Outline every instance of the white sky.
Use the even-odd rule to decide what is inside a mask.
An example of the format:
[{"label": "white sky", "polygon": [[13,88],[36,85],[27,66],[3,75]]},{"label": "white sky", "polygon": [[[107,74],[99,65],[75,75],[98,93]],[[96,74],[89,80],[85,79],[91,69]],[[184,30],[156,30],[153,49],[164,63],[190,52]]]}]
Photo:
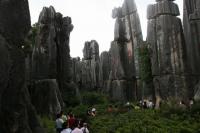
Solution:
[{"label": "white sky", "polygon": [[[82,50],[84,46],[84,42],[86,41],[95,40],[99,43],[100,51],[101,52],[107,50],[109,50],[110,46],[110,42],[114,39],[114,25],[115,21],[111,16],[112,10],[114,7],[118,7],[122,5],[123,1],[124,0],[39,0],[29,0],[29,4],[32,24],[33,24],[38,21],[39,14],[43,7],[46,6],[50,6],[50,5],[54,6],[55,10],[63,14],[63,16],[69,16],[72,18],[72,22],[74,26],[74,28],[72,32],[71,31],[70,42],[70,48],[71,52],[70,53],[72,57],[76,57],[78,56],[82,57]],[[144,39],[146,38],[147,23],[146,14],[147,5],[150,4],[155,3],[155,0],[135,0],[140,18]],[[182,1],[184,0],[177,0],[175,1],[179,6],[181,14],[182,12]]]}]

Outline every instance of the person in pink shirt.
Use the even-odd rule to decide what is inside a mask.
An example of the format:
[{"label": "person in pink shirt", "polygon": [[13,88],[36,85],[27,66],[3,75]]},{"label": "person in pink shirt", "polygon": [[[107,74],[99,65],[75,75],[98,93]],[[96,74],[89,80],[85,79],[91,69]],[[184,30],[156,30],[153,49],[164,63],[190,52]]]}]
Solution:
[{"label": "person in pink shirt", "polygon": [[75,127],[71,133],[83,133],[83,131],[79,128],[81,128],[80,125],[80,121],[78,120],[76,120],[75,125]]}]

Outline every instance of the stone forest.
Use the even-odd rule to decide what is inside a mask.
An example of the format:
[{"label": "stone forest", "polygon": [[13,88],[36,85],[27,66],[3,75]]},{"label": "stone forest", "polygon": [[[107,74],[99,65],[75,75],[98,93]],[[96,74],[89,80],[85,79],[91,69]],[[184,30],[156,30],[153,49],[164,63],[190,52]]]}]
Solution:
[{"label": "stone forest", "polygon": [[[99,52],[99,45],[97,40],[90,40],[85,42],[83,46],[83,58],[77,57],[73,59],[70,55],[70,34],[77,25],[73,25],[73,18],[64,16],[51,6],[42,8],[37,23],[31,26],[31,23],[28,0],[0,0],[0,133],[61,133],[57,129],[56,125],[58,113],[63,112],[66,116],[70,111],[76,119],[84,120],[88,125],[89,133],[200,133],[200,18],[200,0],[183,0],[184,6],[184,11],[179,11],[178,5],[172,0],[156,0],[156,3],[150,4],[147,8],[147,15],[148,23],[146,40],[143,39],[139,15],[136,4],[134,0],[125,0],[121,7],[114,8],[111,16],[115,21],[115,28],[109,51]],[[91,116],[86,112],[90,109],[96,113],[95,116]],[[144,106],[151,100],[152,107]],[[183,12],[183,18],[179,18],[180,12]],[[72,133],[80,133],[74,131],[72,127]],[[68,122],[66,126],[70,127]]]}]

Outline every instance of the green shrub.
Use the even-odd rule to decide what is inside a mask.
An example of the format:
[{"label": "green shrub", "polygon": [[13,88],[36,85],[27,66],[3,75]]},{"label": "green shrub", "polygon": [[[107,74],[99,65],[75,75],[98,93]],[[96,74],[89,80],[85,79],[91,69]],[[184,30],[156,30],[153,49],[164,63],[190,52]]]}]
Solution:
[{"label": "green shrub", "polygon": [[85,120],[87,119],[87,112],[88,106],[84,105],[80,105],[76,107],[71,110],[73,113],[73,115],[74,113],[76,118],[81,118]]},{"label": "green shrub", "polygon": [[65,89],[61,91],[62,97],[63,100],[67,108],[68,107],[74,107],[79,106],[81,102],[81,98],[76,94],[77,86],[73,83],[66,83],[65,85]]},{"label": "green shrub", "polygon": [[163,114],[157,111],[151,110],[134,110],[126,113],[120,114],[119,113],[116,117],[114,114],[108,114],[104,113],[99,116],[90,119],[90,128],[91,132],[100,133],[110,133],[108,132],[114,131],[114,133],[189,133],[198,132],[199,127],[200,125],[198,121],[198,117],[197,119],[195,118],[190,120],[190,116],[185,118],[187,119],[183,120],[181,115],[174,114],[173,118],[163,116]]},{"label": "green shrub", "polygon": [[179,104],[178,104],[176,99],[171,99],[163,103],[162,104],[160,110],[162,114],[166,117],[173,116],[171,117],[176,117],[176,115],[185,115],[183,114],[187,113],[186,106],[184,107],[179,106]]},{"label": "green shrub", "polygon": [[191,114],[200,114],[200,102],[195,103],[191,108],[190,111]]},{"label": "green shrub", "polygon": [[55,127],[55,122],[47,117],[45,116],[41,116],[43,117],[39,117],[40,122],[41,126],[45,129],[46,133],[55,133],[56,132]]},{"label": "green shrub", "polygon": [[94,106],[92,105],[99,104],[105,104],[107,101],[106,97],[104,95],[94,92],[86,92],[82,94],[82,103],[85,105]]}]

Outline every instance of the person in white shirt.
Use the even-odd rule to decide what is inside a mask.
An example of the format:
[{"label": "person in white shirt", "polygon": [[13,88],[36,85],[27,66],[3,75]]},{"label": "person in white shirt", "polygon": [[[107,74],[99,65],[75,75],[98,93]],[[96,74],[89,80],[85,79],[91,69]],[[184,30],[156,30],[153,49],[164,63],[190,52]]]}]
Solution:
[{"label": "person in white shirt", "polygon": [[63,131],[62,129],[61,133],[71,133],[72,131],[68,126],[67,122],[64,122],[63,125]]},{"label": "person in white shirt", "polygon": [[57,114],[56,125],[56,127],[57,133],[61,133],[62,129],[62,126],[64,122],[62,119],[60,114]]}]

